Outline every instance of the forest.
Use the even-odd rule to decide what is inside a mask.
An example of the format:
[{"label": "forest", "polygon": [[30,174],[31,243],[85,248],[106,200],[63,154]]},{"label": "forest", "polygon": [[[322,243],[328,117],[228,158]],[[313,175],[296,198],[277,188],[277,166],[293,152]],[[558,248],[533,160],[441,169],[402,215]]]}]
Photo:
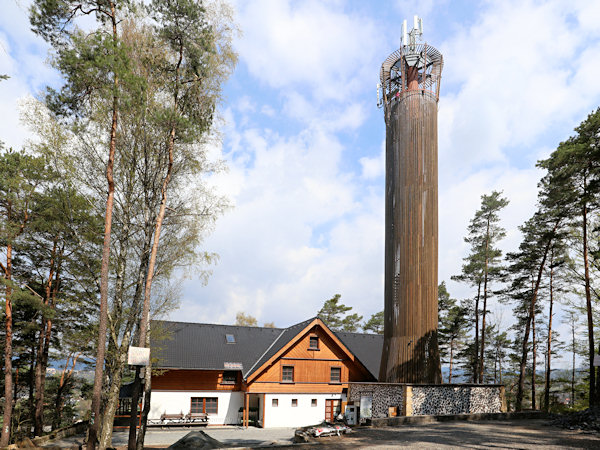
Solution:
[{"label": "forest", "polygon": [[[87,448],[109,448],[120,387],[124,381],[134,381],[134,396],[150,394],[150,377],[129,368],[127,361],[128,346],[149,347],[151,317],[158,317],[176,307],[180,280],[187,270],[196,270],[195,276],[206,277],[215,255],[200,250],[202,241],[229,204],[207,187],[206,176],[223,169],[224,163],[209,156],[209,150],[220,142],[215,125],[224,82],[233,71],[237,57],[230,43],[237,32],[229,6],[217,2],[206,8],[196,0],[138,2],[94,0],[34,1],[29,11],[32,30],[51,45],[50,65],[62,76],[62,86],[50,86],[35,99],[24,100],[21,113],[31,135],[22,149],[2,148],[0,154],[0,287],[2,294],[2,429],[0,447],[68,425],[79,419],[89,420]],[[128,447],[142,449],[145,429],[133,429]],[[87,378],[75,375],[85,368],[95,369]],[[148,411],[142,410],[143,423]]]}]

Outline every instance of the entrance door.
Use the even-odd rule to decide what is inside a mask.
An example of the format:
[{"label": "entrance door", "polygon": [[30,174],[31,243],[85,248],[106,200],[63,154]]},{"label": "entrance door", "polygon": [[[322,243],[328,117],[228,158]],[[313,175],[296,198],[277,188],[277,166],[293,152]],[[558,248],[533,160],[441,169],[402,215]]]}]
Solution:
[{"label": "entrance door", "polygon": [[336,417],[341,413],[341,400],[326,400],[325,405],[325,420],[329,422],[333,422]]}]

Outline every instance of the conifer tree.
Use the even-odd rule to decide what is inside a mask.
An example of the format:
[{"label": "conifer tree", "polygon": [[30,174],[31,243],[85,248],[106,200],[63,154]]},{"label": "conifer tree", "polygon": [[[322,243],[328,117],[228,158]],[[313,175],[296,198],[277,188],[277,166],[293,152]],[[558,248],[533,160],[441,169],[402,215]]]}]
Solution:
[{"label": "conifer tree", "polygon": [[[501,196],[502,192],[494,191],[492,193],[481,197],[481,207],[476,212],[468,227],[468,235],[464,239],[470,246],[470,253],[464,260],[461,274],[453,277],[454,280],[468,283],[470,286],[477,287],[474,309],[475,346],[473,382],[483,382],[484,358],[486,343],[486,322],[488,299],[492,296],[491,285],[503,277],[503,268],[501,263],[502,251],[496,247],[498,243],[505,235],[505,230],[499,224],[499,212],[508,205],[508,199]],[[481,335],[479,325],[479,318],[481,312]],[[480,302],[484,303],[480,311]]]},{"label": "conifer tree", "polygon": [[448,379],[448,383],[452,383],[453,374],[453,370],[457,353],[462,347],[467,334],[467,326],[469,321],[467,308],[462,305],[458,305],[456,300],[451,297],[447,289],[444,280],[438,287],[438,315],[439,319],[438,334],[438,339],[440,351],[440,355],[442,359],[447,358],[447,363],[449,368]]},{"label": "conifer tree", "polygon": [[345,314],[352,310],[352,307],[340,303],[341,294],[336,294],[330,299],[325,301],[322,307],[318,312],[317,315],[328,327],[334,331],[341,331],[354,332],[360,329],[360,323],[362,317],[355,313],[348,315]]},{"label": "conifer tree", "polygon": [[0,156],[0,244],[6,257],[4,263],[0,262],[0,284],[4,289],[5,313],[4,374],[4,410],[0,446],[5,447],[9,445],[11,437],[12,414],[14,405],[12,364],[13,354],[13,295],[20,295],[23,291],[14,279],[14,269],[13,265],[15,257],[14,251],[19,239],[28,231],[32,221],[34,206],[39,193],[40,186],[45,182],[47,177],[46,166],[43,158],[30,156],[20,152],[16,152],[11,149]]},{"label": "conifer tree", "polygon": [[[110,244],[114,198],[114,165],[119,117],[123,101],[121,97],[122,85],[141,85],[143,81],[131,76],[126,52],[119,39],[119,26],[129,2],[125,0],[36,0],[29,11],[33,31],[51,43],[56,53],[54,63],[66,82],[60,91],[48,90],[47,103],[54,111],[67,117],[88,119],[98,113],[98,98],[110,99],[108,108],[104,112],[103,122],[100,126],[104,126],[108,136],[106,172],[107,189],[101,269],[98,342],[94,387],[92,401],[92,411],[95,417],[90,423],[87,448],[92,449],[97,445],[101,415],[101,395],[107,331]],[[73,23],[81,16],[96,17],[97,28],[89,32],[80,31]]]},{"label": "conifer tree", "polygon": [[383,334],[384,330],[384,310],[374,314],[362,325],[363,331],[367,332],[371,332],[375,334]]},{"label": "conifer tree", "polygon": [[589,394],[589,405],[594,406],[600,403],[600,381],[593,364],[595,351],[594,336],[594,327],[590,265],[590,225],[592,216],[598,205],[597,197],[600,191],[600,107],[592,113],[575,129],[576,134],[560,144],[554,152],[545,160],[538,162],[538,166],[548,171],[543,183],[549,192],[547,206],[570,221],[572,225],[580,229],[581,238],[580,242],[583,268],[583,285],[585,297],[588,332],[589,368],[590,381]]}]

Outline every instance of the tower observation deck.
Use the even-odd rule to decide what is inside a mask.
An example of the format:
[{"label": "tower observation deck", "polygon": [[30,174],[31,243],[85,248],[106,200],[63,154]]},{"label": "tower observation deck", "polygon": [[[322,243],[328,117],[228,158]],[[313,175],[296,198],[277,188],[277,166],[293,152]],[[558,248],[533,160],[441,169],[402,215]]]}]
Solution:
[{"label": "tower observation deck", "polygon": [[414,29],[407,33],[405,20],[401,46],[383,62],[380,75],[381,94],[377,104],[383,107],[386,126],[385,264],[384,315],[384,341],[379,382],[441,383],[441,374],[437,335],[438,315],[438,175],[437,112],[443,59],[439,51],[430,45],[417,43],[422,34],[422,21],[415,16]]}]

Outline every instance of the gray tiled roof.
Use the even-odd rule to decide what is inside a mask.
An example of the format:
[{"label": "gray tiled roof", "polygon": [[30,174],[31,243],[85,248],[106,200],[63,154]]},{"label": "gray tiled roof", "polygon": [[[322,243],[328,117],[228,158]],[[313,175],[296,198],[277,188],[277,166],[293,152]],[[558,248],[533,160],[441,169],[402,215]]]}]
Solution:
[{"label": "gray tiled roof", "polygon": [[375,379],[378,379],[383,345],[383,335],[377,334],[355,333],[342,332],[334,331],[334,333],[359,360],[369,371],[373,375]]},{"label": "gray tiled roof", "polygon": [[[219,370],[234,368],[231,364],[240,364],[244,379],[260,367],[289,342],[315,318],[312,318],[286,328],[270,328],[164,321],[153,321],[153,329],[160,330],[158,334],[167,337],[151,342],[153,357],[159,358],[156,366],[161,368]],[[381,335],[335,332],[338,337],[372,374],[377,380],[383,340]],[[235,344],[226,343],[226,334],[235,336]]]}]

